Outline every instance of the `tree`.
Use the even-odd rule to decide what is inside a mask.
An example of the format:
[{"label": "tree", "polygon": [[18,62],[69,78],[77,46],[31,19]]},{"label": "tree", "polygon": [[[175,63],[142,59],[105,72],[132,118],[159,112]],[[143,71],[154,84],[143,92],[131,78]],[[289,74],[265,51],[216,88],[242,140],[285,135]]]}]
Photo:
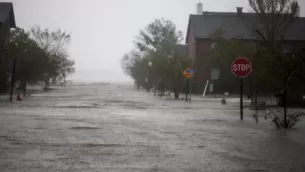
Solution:
[{"label": "tree", "polygon": [[140,31],[140,33],[135,42],[136,45],[139,50],[142,51],[149,53],[154,52],[161,56],[169,57],[173,56],[174,46],[183,40],[182,32],[177,30],[175,25],[172,21],[168,20],[164,20],[163,18],[161,19],[157,19],[152,22],[153,23],[148,24],[146,28],[145,29]]},{"label": "tree", "polygon": [[63,51],[58,53],[59,65],[59,74],[58,78],[54,78],[54,80],[58,80],[62,81],[62,82],[65,87],[66,81],[66,77],[71,74],[75,72],[75,70],[74,66],[75,62],[73,60],[69,59],[69,54],[68,56],[67,52]]},{"label": "tree", "polygon": [[177,55],[168,60],[168,65],[165,70],[166,70],[166,78],[170,79],[171,85],[170,83],[171,88],[169,89],[173,90],[176,99],[180,98],[179,97],[179,93],[182,92],[184,87],[185,81],[186,80],[184,74],[183,76],[183,71],[187,68],[189,67],[190,62],[184,57]]},{"label": "tree", "polygon": [[287,80],[294,72],[297,64],[301,66],[302,62],[300,58],[297,59],[294,54],[288,54],[284,52],[285,46],[285,39],[287,31],[290,27],[297,19],[298,3],[294,1],[288,0],[249,0],[250,5],[257,15],[257,20],[260,24],[260,27],[256,27],[255,31],[257,35],[261,40],[259,43],[259,50],[262,56],[264,54],[265,61],[269,63],[269,71],[271,76],[276,79],[280,78],[284,83],[280,84],[282,90]]},{"label": "tree", "polygon": [[147,74],[146,72],[148,64],[148,60],[145,58],[141,57],[141,54],[135,50],[132,50],[132,51],[124,55],[121,61],[121,66],[125,74],[130,76],[134,79],[138,89],[140,88],[140,86],[144,87],[148,86],[145,84],[146,73]]},{"label": "tree", "polygon": [[37,26],[32,28],[31,27],[30,33],[31,37],[36,41],[40,48],[42,48],[47,55],[48,57],[48,65],[43,67],[45,67],[44,76],[45,89],[47,89],[50,83],[50,79],[53,79],[53,81],[59,78],[66,78],[66,75],[71,73],[74,72],[74,67],[73,69],[74,62],[70,60],[67,60],[68,58],[67,54],[65,50],[65,46],[71,41],[71,35],[66,32],[59,29],[55,30],[56,31],[51,31],[48,29],[41,29],[41,28]]},{"label": "tree", "polygon": [[43,29],[38,26],[37,26],[30,28],[30,33],[32,37],[42,49],[46,52],[50,54],[55,54],[63,50],[67,44],[69,44],[71,40],[71,35],[66,32],[59,29],[55,30],[56,31],[51,31],[48,29],[47,28]]},{"label": "tree", "polygon": [[[286,33],[290,26],[298,19],[297,15],[298,7],[299,7],[297,2],[289,0],[249,0],[250,7],[254,10],[257,15],[256,17],[257,21],[254,23],[256,27],[255,31],[257,35],[261,40],[260,45],[263,52],[268,60],[266,61],[270,62],[268,70],[270,74],[276,81],[280,81],[280,84],[275,84],[280,86],[280,91],[283,96],[284,114],[285,128],[287,128],[286,116],[286,105],[287,91],[289,83],[295,75],[297,73],[297,69],[304,64],[304,58],[295,54],[291,53],[286,53],[282,50],[285,48],[285,39]],[[247,21],[250,21],[248,17],[240,15]]]},{"label": "tree", "polygon": [[27,83],[35,83],[39,81],[42,77],[43,75],[42,74],[44,70],[44,66],[48,65],[47,64],[48,58],[46,54],[30,36],[25,30],[20,28],[17,28],[11,32],[11,38],[8,47],[8,55],[11,59],[16,58],[17,60],[17,75],[16,80],[18,80],[21,84],[21,88],[23,89],[23,93],[25,96],[26,92],[26,87]]},{"label": "tree", "polygon": [[[151,61],[153,65],[152,69],[154,74],[154,78],[160,78],[162,82],[167,81],[170,89],[175,93],[175,97],[178,98],[179,94],[177,93],[181,90],[179,82],[184,79],[182,75],[186,62],[183,58],[174,56],[175,46],[180,43],[183,39],[182,32],[177,30],[173,22],[169,20],[159,19],[149,24],[145,29],[140,31],[140,33],[135,42],[136,48],[140,52],[142,57],[147,61]],[[167,85],[166,83],[162,83],[162,85]],[[149,70],[148,66],[146,70]]]},{"label": "tree", "polygon": [[135,49],[129,53],[124,55],[121,61],[121,67],[125,73],[133,78],[137,84],[138,89],[141,86],[149,90],[153,86],[163,90],[166,88],[172,90],[175,94],[175,98],[179,98],[179,94],[183,89],[185,79],[183,75],[183,72],[185,68],[189,67],[189,61],[184,57],[178,54],[175,54],[176,45],[180,43],[183,39],[182,32],[177,30],[173,22],[169,20],[157,19],[152,22],[145,27],[145,29],[141,30],[135,41]]}]

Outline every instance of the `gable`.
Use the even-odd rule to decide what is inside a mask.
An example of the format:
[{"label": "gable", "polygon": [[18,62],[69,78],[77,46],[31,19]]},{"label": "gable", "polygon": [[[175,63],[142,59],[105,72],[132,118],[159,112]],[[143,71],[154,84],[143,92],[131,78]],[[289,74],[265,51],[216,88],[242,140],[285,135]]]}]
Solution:
[{"label": "gable", "polygon": [[185,44],[188,44],[188,41],[190,36],[195,36],[193,35],[189,35],[191,34],[192,26],[192,22],[191,24],[192,20],[191,22],[191,17],[189,17],[188,26],[187,27],[187,31],[186,35]]},{"label": "gable", "polygon": [[14,15],[13,4],[8,2],[0,2],[0,24],[4,23],[8,21],[9,22],[9,26],[12,28],[16,28],[15,17]]}]

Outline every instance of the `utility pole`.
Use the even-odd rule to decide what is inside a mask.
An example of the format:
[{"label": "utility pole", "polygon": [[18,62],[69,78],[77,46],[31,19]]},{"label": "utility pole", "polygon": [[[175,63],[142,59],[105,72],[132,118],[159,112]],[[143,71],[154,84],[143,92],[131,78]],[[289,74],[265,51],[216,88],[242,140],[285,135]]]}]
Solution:
[{"label": "utility pole", "polygon": [[286,129],[288,128],[287,123],[287,92],[286,79],[284,82],[284,87],[282,97],[282,102],[284,113],[284,128]]}]

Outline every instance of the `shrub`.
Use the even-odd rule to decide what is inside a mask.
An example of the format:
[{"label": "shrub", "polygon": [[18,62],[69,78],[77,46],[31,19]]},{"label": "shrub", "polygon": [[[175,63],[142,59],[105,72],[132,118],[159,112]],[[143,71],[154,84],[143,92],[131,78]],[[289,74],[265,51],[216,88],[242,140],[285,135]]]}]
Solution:
[{"label": "shrub", "polygon": [[[275,128],[280,129],[285,128],[284,119],[284,113],[281,107],[275,106],[274,107],[275,102],[269,101],[271,102],[266,102],[263,107],[265,107],[264,118],[266,120],[271,119],[272,123]],[[287,128],[289,129],[294,128],[294,127],[298,122],[304,118],[305,114],[304,112],[296,111],[291,110],[293,109],[288,109],[287,112]],[[252,109],[257,111],[256,112],[253,116],[253,117],[257,124],[258,123],[260,111],[264,109],[260,107],[262,106],[260,105],[255,105],[258,106]]]},{"label": "shrub", "polygon": [[[266,121],[269,117],[269,120],[271,117],[273,125],[278,129],[280,129],[285,128],[284,117],[284,113],[278,109],[276,108],[268,111],[271,113],[266,113],[265,118]],[[297,123],[298,122],[305,116],[304,112],[288,112],[287,115],[287,128],[289,129],[294,128],[294,127]]]}]

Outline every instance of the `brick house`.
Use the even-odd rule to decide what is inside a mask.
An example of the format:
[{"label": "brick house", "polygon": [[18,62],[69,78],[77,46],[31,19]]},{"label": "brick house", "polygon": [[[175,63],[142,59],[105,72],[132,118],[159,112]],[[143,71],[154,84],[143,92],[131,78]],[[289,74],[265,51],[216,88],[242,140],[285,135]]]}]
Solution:
[{"label": "brick house", "polygon": [[[202,93],[204,89],[207,80],[210,80],[210,86],[214,88],[213,93],[223,93],[222,90],[213,87],[213,80],[211,81],[211,72],[213,68],[209,62],[207,58],[207,54],[212,46],[214,46],[211,37],[212,33],[219,29],[224,29],[225,32],[223,36],[226,38],[233,38],[240,39],[253,42],[259,40],[254,30],[259,24],[257,21],[255,25],[247,23],[243,17],[247,17],[251,19],[257,19],[256,14],[252,13],[243,13],[241,8],[237,6],[237,12],[201,12],[195,15],[190,15],[187,30],[186,39],[186,43],[188,46],[188,58],[192,60],[192,67],[196,69],[197,73],[194,79],[194,86],[193,90],[197,93]],[[289,28],[286,33],[285,37],[285,41],[290,51],[294,48],[299,48],[300,43],[304,43],[305,39],[305,18],[299,17]],[[220,68],[220,80],[223,73],[231,71],[222,71]]]},{"label": "brick house", "polygon": [[10,29],[12,28],[16,28],[15,17],[14,15],[13,4],[8,2],[0,2],[0,92],[4,92],[7,88],[8,72],[9,72],[8,65],[9,63],[7,58],[5,58],[5,52],[9,41],[10,35]]}]

